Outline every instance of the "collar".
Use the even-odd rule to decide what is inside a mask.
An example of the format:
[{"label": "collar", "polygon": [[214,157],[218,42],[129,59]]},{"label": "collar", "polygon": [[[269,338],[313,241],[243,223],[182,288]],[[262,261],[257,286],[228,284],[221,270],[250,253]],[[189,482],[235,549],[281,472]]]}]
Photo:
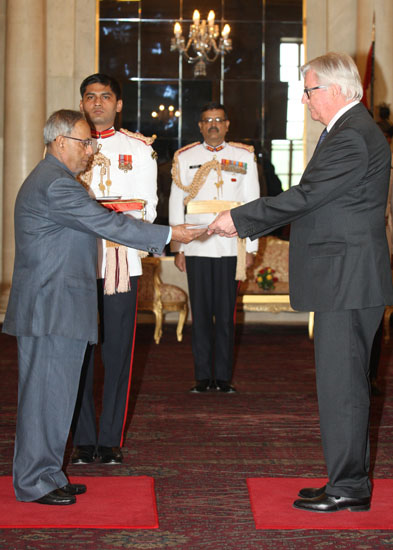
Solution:
[{"label": "collar", "polygon": [[111,137],[116,134],[114,127],[112,127],[107,129],[102,132],[98,132],[93,128],[91,128],[91,132],[92,138],[97,139],[103,139]]},{"label": "collar", "polygon": [[220,145],[216,147],[213,147],[209,145],[205,142],[203,144],[204,148],[211,152],[217,152],[223,150],[226,145],[226,143],[224,142]]},{"label": "collar", "polygon": [[350,109],[352,108],[360,102],[357,100],[355,100],[341,108],[334,116],[330,121],[328,125],[327,126],[327,131],[329,132],[337,120],[346,112]]}]

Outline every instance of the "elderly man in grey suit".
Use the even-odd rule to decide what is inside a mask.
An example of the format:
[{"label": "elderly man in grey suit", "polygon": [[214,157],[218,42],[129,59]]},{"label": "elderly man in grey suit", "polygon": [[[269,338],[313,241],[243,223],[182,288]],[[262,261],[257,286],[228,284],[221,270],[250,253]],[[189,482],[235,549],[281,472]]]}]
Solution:
[{"label": "elderly man in grey suit", "polygon": [[62,470],[63,456],[75,405],[81,369],[86,346],[97,341],[97,297],[96,290],[97,236],[128,246],[159,254],[170,239],[188,242],[201,234],[201,230],[187,230],[185,226],[168,227],[148,224],[105,209],[90,197],[74,176],[84,170],[93,151],[90,128],[79,111],[61,110],[53,114],[46,123],[43,134],[48,153],[27,178],[18,193],[15,208],[15,230],[16,252],[11,292],[3,327],[4,332],[17,336],[19,369],[18,406],[13,474],[15,494],[18,500],[51,505],[74,504],[77,495],[86,492],[86,485],[71,484]]},{"label": "elderly man in grey suit", "polygon": [[385,304],[393,304],[393,293],[384,215],[388,190],[391,155],[386,140],[361,102],[362,87],[356,66],[351,58],[344,54],[328,53],[309,62],[301,68],[306,83],[302,101],[307,105],[312,118],[326,126],[319,143],[298,185],[278,196],[260,199],[219,215],[209,229],[223,235],[257,238],[287,223],[291,223],[290,242],[290,301],[294,309],[315,312],[315,359],[321,434],[329,482],[323,488],[303,488],[293,506],[299,509],[320,512],[332,512],[341,510],[364,511],[370,508],[369,453],[368,427],[369,419],[369,358],[374,335],[382,317]]}]

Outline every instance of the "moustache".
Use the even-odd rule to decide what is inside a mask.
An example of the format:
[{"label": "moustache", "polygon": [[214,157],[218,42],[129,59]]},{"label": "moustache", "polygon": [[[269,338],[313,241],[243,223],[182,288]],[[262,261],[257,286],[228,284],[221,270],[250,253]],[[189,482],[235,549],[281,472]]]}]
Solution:
[{"label": "moustache", "polygon": [[217,127],[212,127],[208,129],[208,132],[212,132],[210,131],[214,130],[218,132],[219,131]]}]

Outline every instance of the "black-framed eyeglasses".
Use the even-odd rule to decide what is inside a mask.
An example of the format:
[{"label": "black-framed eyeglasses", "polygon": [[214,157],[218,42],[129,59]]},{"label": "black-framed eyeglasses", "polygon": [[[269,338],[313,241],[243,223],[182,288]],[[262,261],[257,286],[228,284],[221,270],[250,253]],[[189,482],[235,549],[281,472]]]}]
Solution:
[{"label": "black-framed eyeglasses", "polygon": [[221,123],[227,120],[227,118],[215,117],[211,117],[200,120],[203,123],[213,123],[211,122]]},{"label": "black-framed eyeglasses", "polygon": [[321,89],[326,89],[327,87],[328,86],[319,85],[321,86],[317,86],[309,88],[304,88],[304,94],[306,94],[307,98],[310,99],[310,92],[314,90]]},{"label": "black-framed eyeglasses", "polygon": [[61,136],[67,139],[71,139],[77,141],[79,141],[83,146],[86,149],[93,146],[93,140],[89,138],[87,139],[83,139],[70,136],[63,136],[65,135]]}]

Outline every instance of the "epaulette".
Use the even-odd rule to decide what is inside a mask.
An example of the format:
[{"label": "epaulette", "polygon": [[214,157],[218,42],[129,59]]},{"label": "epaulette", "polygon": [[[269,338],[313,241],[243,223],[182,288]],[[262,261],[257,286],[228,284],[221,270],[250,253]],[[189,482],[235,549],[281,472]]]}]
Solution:
[{"label": "epaulette", "polygon": [[122,128],[119,131],[124,134],[128,136],[143,142],[146,145],[152,145],[152,144],[155,140],[157,136],[155,134],[151,137],[147,137],[142,134],[138,132],[132,132],[126,129]]},{"label": "epaulette", "polygon": [[177,153],[178,154],[179,154],[192,148],[200,144],[199,140],[198,142],[194,142],[190,144],[186,145],[178,150]]},{"label": "epaulette", "polygon": [[246,150],[251,153],[254,153],[254,146],[245,144],[240,142],[228,142],[228,145],[232,146]]}]

